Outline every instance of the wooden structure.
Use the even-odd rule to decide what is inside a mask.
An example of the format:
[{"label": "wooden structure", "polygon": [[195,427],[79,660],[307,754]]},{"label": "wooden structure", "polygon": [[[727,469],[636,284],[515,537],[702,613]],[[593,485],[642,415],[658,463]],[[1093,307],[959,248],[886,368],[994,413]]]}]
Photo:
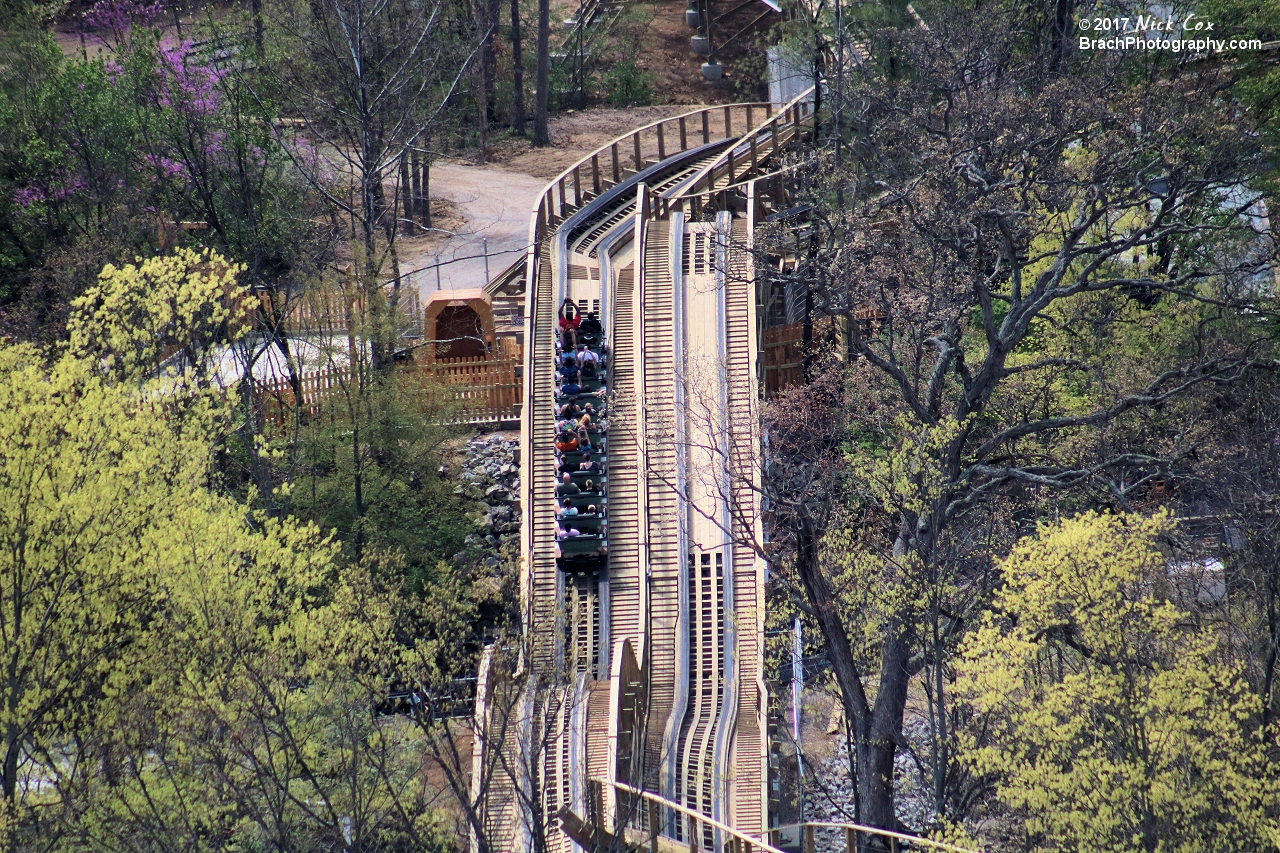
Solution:
[{"label": "wooden structure", "polygon": [[423,310],[424,346],[420,349],[424,360],[429,364],[441,358],[456,358],[477,359],[493,353],[497,342],[490,296],[481,289],[441,290],[432,294]]},{"label": "wooden structure", "polygon": [[[439,359],[425,364],[409,363],[396,366],[400,375],[417,381],[419,387],[429,394],[423,398],[423,405],[434,413],[441,413],[445,422],[498,425],[519,420],[522,395],[522,360],[517,352],[497,357]],[[320,412],[325,398],[341,392],[355,379],[349,366],[343,365],[302,372],[300,379],[302,398],[297,400],[288,378],[283,376],[255,384],[255,395],[264,419],[268,424],[281,425],[299,408],[312,416]]]},{"label": "wooden structure", "polygon": [[770,395],[800,382],[803,374],[804,349],[803,344],[803,324],[797,323],[779,326],[766,327],[763,332],[763,365],[765,394]]},{"label": "wooden structure", "polygon": [[[606,839],[647,838],[669,851],[768,849],[767,691],[763,676],[764,565],[755,545],[763,541],[757,434],[763,335],[751,242],[757,222],[792,205],[780,154],[813,131],[808,92],[787,105],[745,104],[710,107],[658,121],[618,138],[577,163],[549,184],[533,210],[525,275],[523,416],[521,420],[521,594],[527,629],[521,719],[477,739],[483,750],[502,750],[508,777],[486,781],[481,806],[490,844],[502,852],[533,849],[541,837],[550,853],[570,853]],[[555,426],[556,311],[565,299],[601,316],[608,344],[607,560],[603,566],[569,573],[557,562]]]}]

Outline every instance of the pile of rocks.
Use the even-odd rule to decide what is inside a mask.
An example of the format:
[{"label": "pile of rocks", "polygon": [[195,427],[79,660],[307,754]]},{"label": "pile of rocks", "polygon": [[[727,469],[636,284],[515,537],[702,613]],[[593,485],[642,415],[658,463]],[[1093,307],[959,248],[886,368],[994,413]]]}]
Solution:
[{"label": "pile of rocks", "polygon": [[[838,737],[834,744],[834,754],[827,760],[815,763],[811,768],[818,776],[816,787],[823,793],[816,796],[810,794],[808,819],[836,822],[849,822],[855,812],[853,787],[849,774],[848,745],[845,737]],[[894,760],[895,808],[898,820],[915,832],[929,829],[936,819],[930,783],[923,773],[927,768],[920,765],[904,750],[898,750]],[[926,720],[910,714],[904,721],[904,737],[917,756],[927,757],[928,727]]]},{"label": "pile of rocks", "polygon": [[[483,510],[475,515],[473,521],[480,531],[467,536],[466,543],[472,554],[479,552],[485,566],[497,567],[506,541],[515,537],[520,526],[519,493],[519,470],[516,451],[517,440],[498,434],[473,437],[467,444],[465,458],[455,493],[483,503]],[[465,552],[454,559],[467,560],[469,555]]]}]

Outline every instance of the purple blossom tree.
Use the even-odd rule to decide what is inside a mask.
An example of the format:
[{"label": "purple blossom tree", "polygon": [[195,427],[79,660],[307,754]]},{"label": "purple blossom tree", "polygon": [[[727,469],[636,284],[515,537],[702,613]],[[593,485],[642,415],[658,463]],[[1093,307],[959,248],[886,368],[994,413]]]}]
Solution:
[{"label": "purple blossom tree", "polygon": [[113,50],[127,45],[134,28],[149,28],[165,10],[162,2],[145,3],[138,0],[99,0],[83,16],[84,29]]}]

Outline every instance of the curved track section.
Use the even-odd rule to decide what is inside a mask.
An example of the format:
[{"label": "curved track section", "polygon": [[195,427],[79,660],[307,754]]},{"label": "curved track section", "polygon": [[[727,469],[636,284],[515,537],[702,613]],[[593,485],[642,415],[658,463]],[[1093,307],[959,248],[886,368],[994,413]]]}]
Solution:
[{"label": "curved track section", "polygon": [[[640,841],[660,835],[675,849],[724,849],[725,826],[759,839],[767,828],[766,695],[762,674],[763,585],[756,448],[757,302],[749,241],[756,221],[788,202],[778,171],[785,145],[805,133],[811,121],[804,97],[788,105],[744,104],[698,110],[648,125],[599,149],[549,184],[532,216],[525,294],[525,398],[521,432],[522,548],[521,590],[526,636],[519,717],[502,739],[487,731],[477,749],[503,750],[508,773],[477,793],[498,850],[578,850],[573,830],[587,814],[610,832]],[[592,355],[570,357],[557,322],[566,303],[600,323],[599,331],[576,333]],[[648,790],[682,808],[658,808],[632,790]]]}]

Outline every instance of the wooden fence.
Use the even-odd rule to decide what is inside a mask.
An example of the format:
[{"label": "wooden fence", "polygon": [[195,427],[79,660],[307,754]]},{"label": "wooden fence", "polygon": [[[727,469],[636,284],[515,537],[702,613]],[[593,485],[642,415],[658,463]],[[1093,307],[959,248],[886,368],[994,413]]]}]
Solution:
[{"label": "wooden fence", "polygon": [[485,423],[500,422],[519,418],[522,393],[523,356],[516,352],[494,359],[439,359],[429,364],[409,366],[405,370],[416,371],[427,382],[448,388],[447,399],[458,405],[461,413],[459,420],[471,423]]},{"label": "wooden fence", "polygon": [[[803,371],[806,352],[804,342],[804,323],[765,327],[763,337],[763,377],[766,397],[787,388],[805,382]],[[855,332],[861,339],[874,338],[880,335],[886,318],[875,306],[864,306],[854,311],[851,321],[843,317],[818,317],[812,323],[810,350],[812,354],[827,352],[844,361],[857,357],[851,335]]]},{"label": "wooden fence", "polygon": [[782,326],[768,327],[764,329],[763,342],[763,365],[765,394],[769,396],[803,381],[803,323],[796,323]]},{"label": "wooden fence", "polygon": [[[522,395],[522,358],[512,357],[463,359],[442,359],[433,363],[401,365],[395,369],[402,378],[416,379],[419,389],[432,393],[422,399],[424,410],[449,412],[443,419],[451,423],[498,423],[519,418]],[[288,377],[278,377],[266,382],[255,382],[255,394],[265,423],[281,427],[298,408],[313,416],[320,412],[324,400],[353,388],[353,374],[349,365],[304,372],[300,377],[301,401],[297,401]]]}]

